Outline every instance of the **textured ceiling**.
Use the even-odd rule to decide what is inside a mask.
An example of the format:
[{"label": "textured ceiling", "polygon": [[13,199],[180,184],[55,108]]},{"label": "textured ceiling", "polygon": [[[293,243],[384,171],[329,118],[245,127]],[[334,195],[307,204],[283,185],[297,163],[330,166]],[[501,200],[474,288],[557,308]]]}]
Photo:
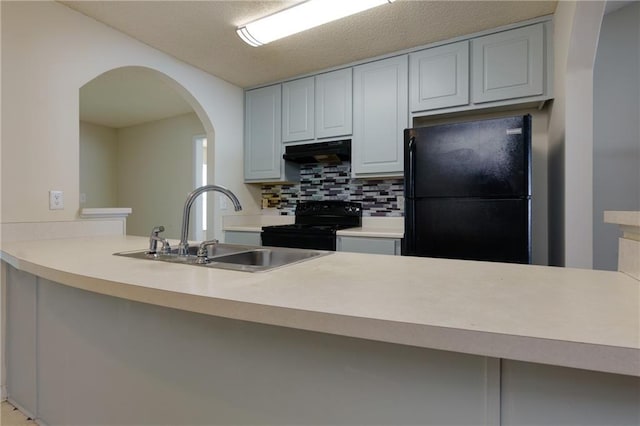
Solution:
[{"label": "textured ceiling", "polygon": [[556,1],[455,1],[401,0],[256,48],[246,45],[235,33],[236,27],[291,5],[298,1],[59,1],[67,6],[108,25],[170,55],[241,87],[249,87],[426,44],[553,13],[556,6]]}]

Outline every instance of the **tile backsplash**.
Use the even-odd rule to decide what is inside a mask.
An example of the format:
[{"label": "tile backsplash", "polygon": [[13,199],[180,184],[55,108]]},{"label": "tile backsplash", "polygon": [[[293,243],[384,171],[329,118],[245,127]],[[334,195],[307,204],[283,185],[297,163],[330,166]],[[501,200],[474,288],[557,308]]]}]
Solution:
[{"label": "tile backsplash", "polygon": [[398,203],[398,197],[403,197],[404,183],[403,178],[355,179],[351,178],[351,162],[344,162],[340,164],[302,164],[300,171],[300,184],[271,184],[262,186],[262,200],[267,200],[268,206],[278,208],[282,215],[295,215],[295,207],[298,201],[321,200],[342,200],[363,202],[363,216],[400,217],[404,215],[404,203]]}]

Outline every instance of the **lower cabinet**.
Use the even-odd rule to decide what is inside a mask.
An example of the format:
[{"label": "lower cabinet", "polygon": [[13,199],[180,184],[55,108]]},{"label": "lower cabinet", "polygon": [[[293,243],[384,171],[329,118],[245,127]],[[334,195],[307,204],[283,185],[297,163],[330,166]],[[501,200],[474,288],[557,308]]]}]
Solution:
[{"label": "lower cabinet", "polygon": [[200,314],[80,290],[3,266],[8,321],[3,339],[6,357],[6,395],[41,424],[107,424],[112,426],[139,424],[185,424],[230,425],[255,424],[257,418],[265,424],[320,424],[343,425],[363,424],[426,425],[638,425],[638,397],[640,378],[635,377],[394,344]]},{"label": "lower cabinet", "polygon": [[261,232],[241,231],[224,231],[225,243],[230,244],[250,245],[255,246],[261,246]]},{"label": "lower cabinet", "polygon": [[357,237],[337,236],[337,251],[376,254],[397,255],[401,255],[401,239],[387,238],[361,237]]}]

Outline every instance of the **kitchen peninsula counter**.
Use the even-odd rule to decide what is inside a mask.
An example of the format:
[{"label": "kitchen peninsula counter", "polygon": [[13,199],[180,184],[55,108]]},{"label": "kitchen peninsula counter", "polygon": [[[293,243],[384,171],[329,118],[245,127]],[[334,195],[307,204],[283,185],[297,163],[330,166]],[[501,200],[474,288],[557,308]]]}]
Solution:
[{"label": "kitchen peninsula counter", "polygon": [[408,257],[337,253],[262,273],[250,273],[149,261],[113,256],[115,252],[144,249],[149,241],[145,238],[130,236],[50,240],[7,243],[2,246],[2,260],[15,269],[67,286],[124,299],[213,316],[405,345],[634,376],[640,376],[640,282],[622,273],[577,269]]}]

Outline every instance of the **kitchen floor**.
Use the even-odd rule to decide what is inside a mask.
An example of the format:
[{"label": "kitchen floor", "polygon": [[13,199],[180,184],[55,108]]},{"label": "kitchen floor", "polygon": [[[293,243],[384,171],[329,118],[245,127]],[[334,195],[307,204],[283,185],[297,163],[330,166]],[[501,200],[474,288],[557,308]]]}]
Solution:
[{"label": "kitchen floor", "polygon": [[6,401],[2,401],[1,405],[0,418],[0,424],[3,426],[20,426],[37,425],[37,423],[29,419],[9,403]]}]

